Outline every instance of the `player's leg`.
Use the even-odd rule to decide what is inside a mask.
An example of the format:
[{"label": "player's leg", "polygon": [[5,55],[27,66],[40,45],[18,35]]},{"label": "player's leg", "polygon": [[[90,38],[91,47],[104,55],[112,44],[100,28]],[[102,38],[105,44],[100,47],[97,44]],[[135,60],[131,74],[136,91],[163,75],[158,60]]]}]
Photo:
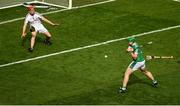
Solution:
[{"label": "player's leg", "polygon": [[141,72],[146,76],[147,76],[147,78],[151,79],[149,80],[154,80],[154,78],[151,72],[145,69],[142,70],[141,68]]},{"label": "player's leg", "polygon": [[156,86],[158,84],[156,80],[154,78],[151,72],[146,69],[145,66],[145,62],[140,69],[143,74],[149,79],[152,81],[153,86]]},{"label": "player's leg", "polygon": [[35,31],[31,32],[31,38],[30,45],[29,52],[32,52],[34,47],[36,37],[37,33],[38,32]]},{"label": "player's leg", "polygon": [[123,88],[126,88],[129,80],[130,75],[133,73],[132,69],[128,67],[125,73],[124,74],[123,84]]},{"label": "player's leg", "polygon": [[44,34],[46,38],[44,42],[46,44],[51,45],[52,43],[50,41],[51,38],[51,34],[47,31],[42,33]]},{"label": "player's leg", "polygon": [[135,67],[136,69],[135,65],[136,67],[136,62],[132,62],[128,67],[125,72],[124,75],[123,84],[122,88],[121,86],[119,92],[122,93],[126,91],[128,82],[129,80],[130,75],[136,70]]},{"label": "player's leg", "polygon": [[53,44],[50,42],[51,36],[51,35],[47,29],[41,24],[39,24],[37,28],[38,32],[43,34],[43,36],[44,34],[46,38],[44,42],[45,44],[49,45]]},{"label": "player's leg", "polygon": [[141,71],[146,77],[147,75],[147,79],[148,77],[152,82],[153,86],[156,86],[158,84],[156,80],[154,78],[151,72],[145,69],[141,69]]}]

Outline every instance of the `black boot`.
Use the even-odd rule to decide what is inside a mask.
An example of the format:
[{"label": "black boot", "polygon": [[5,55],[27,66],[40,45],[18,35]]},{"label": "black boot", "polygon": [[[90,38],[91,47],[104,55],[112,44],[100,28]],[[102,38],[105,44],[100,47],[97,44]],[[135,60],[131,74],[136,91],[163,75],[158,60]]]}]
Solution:
[{"label": "black boot", "polygon": [[155,87],[157,87],[158,83],[156,80],[153,80],[152,82],[152,86]]},{"label": "black boot", "polygon": [[119,92],[120,93],[125,93],[127,91],[126,87],[120,87]]},{"label": "black boot", "polygon": [[51,44],[53,43],[48,40],[44,40],[44,43],[47,45],[53,45]]},{"label": "black boot", "polygon": [[30,52],[33,52],[33,48],[28,48],[29,53]]}]

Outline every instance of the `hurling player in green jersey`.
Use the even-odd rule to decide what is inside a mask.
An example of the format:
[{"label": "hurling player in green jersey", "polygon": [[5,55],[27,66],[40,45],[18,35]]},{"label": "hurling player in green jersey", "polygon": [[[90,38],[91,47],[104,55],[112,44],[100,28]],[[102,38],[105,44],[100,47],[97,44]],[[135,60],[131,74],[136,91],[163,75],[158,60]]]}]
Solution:
[{"label": "hurling player in green jersey", "polygon": [[135,42],[135,38],[133,37],[129,37],[131,38],[128,38],[129,45],[127,49],[127,52],[130,53],[130,57],[131,56],[133,60],[132,61],[129,65],[127,69],[124,74],[123,86],[121,87],[120,88],[119,92],[122,93],[126,91],[127,90],[127,86],[129,79],[129,77],[134,71],[139,70],[152,81],[153,86],[156,86],[157,85],[157,81],[154,78],[151,72],[146,69],[145,66],[145,60],[143,56],[142,52],[139,47],[137,43]]}]

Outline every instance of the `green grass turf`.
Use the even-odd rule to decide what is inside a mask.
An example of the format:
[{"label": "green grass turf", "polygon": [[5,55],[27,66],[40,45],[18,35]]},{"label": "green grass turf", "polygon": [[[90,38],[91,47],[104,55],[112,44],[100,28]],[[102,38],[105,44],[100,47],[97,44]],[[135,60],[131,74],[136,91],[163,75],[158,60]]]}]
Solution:
[{"label": "green grass turf", "polygon": [[[127,46],[127,41],[122,41],[87,49],[34,61],[2,68],[0,68],[0,104],[180,104],[179,97],[180,99],[180,85],[178,82],[180,79],[179,75],[180,61],[179,55],[180,53],[180,39],[179,35],[180,29],[174,29],[137,38],[140,45],[153,40],[153,44],[144,48],[143,49],[144,54],[157,55],[173,55],[176,59],[168,60],[155,60],[147,62],[147,67],[155,76],[159,82],[159,87],[155,89],[150,86],[151,82],[149,81],[143,76],[139,72],[135,72],[131,77],[128,88],[128,92],[124,95],[116,93],[121,84],[123,72],[131,61],[130,56],[124,52]],[[32,54],[27,52],[29,41],[27,40],[24,47],[22,47],[20,37],[23,21],[19,21],[2,25],[0,25],[0,64],[4,64],[10,62],[56,52],[88,45],[113,39],[120,38],[136,34],[180,24],[179,18],[180,18],[179,10],[180,4],[167,0],[121,0],[111,3],[69,11],[48,15],[46,17],[53,21],[62,24],[56,28],[45,24],[53,36],[53,46],[45,46],[42,42],[44,36],[38,36],[35,50]],[[18,18],[16,14],[13,14],[14,18]],[[104,58],[104,55],[108,55],[108,58]]]}]

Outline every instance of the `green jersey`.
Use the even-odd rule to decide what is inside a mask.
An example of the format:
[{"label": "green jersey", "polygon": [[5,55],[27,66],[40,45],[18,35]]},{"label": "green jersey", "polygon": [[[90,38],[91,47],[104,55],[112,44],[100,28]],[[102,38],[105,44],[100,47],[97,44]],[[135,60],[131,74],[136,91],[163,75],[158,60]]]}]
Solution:
[{"label": "green jersey", "polygon": [[136,62],[141,62],[145,60],[143,56],[142,52],[139,47],[137,43],[133,43],[133,45],[129,47],[133,48],[133,53],[137,54],[137,58],[133,60]]}]

